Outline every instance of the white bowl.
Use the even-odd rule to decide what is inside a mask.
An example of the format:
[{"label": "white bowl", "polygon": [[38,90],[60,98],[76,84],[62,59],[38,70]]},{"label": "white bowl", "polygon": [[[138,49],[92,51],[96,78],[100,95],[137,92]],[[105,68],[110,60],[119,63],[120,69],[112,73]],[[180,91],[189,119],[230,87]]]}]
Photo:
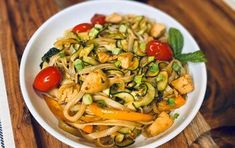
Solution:
[{"label": "white bowl", "polygon": [[[70,7],[58,13],[46,21],[34,34],[31,38],[26,47],[21,61],[20,70],[20,84],[25,103],[34,117],[43,128],[52,135],[61,141],[73,147],[89,147],[93,145],[80,138],[77,138],[68,134],[57,127],[58,122],[47,106],[44,100],[37,95],[33,89],[32,84],[35,76],[40,70],[39,65],[41,61],[41,58],[48,49],[53,46],[54,41],[59,37],[63,35],[63,33],[66,29],[70,28],[79,23],[85,22],[89,22],[90,19],[95,13],[108,14],[115,12],[126,14],[137,14],[146,16],[157,21],[165,24],[169,27],[174,27],[180,29],[186,41],[182,52],[190,52],[199,50],[198,45],[186,29],[174,19],[165,13],[157,9],[138,2],[128,1],[104,0],[102,1],[90,1],[81,3]],[[197,113],[203,101],[206,88],[207,78],[205,63],[196,63],[198,64],[189,63],[190,74],[193,76],[195,90],[189,94],[186,104],[179,109],[174,111],[180,114],[179,118],[175,120],[174,124],[165,132],[155,137],[147,139],[141,136],[137,138],[135,144],[129,147],[156,147],[170,140],[180,133],[193,119]]]}]

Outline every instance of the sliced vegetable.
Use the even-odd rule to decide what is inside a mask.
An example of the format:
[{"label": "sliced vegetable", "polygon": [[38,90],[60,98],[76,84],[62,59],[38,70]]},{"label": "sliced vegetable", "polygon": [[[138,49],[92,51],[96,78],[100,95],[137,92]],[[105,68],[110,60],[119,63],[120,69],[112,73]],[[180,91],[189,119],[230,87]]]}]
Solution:
[{"label": "sliced vegetable", "polygon": [[175,72],[179,73],[181,69],[181,67],[178,63],[174,62],[172,66],[172,68]]},{"label": "sliced vegetable", "polygon": [[157,76],[159,72],[159,68],[157,63],[154,63],[150,64],[150,66],[146,74],[148,76],[152,77]]},{"label": "sliced vegetable", "polygon": [[139,59],[136,57],[134,57],[133,60],[132,65],[127,69],[132,70],[136,70],[138,68],[139,64]]},{"label": "sliced vegetable", "polygon": [[134,82],[138,85],[140,85],[142,83],[143,75],[136,75],[134,78]]},{"label": "sliced vegetable", "polygon": [[98,65],[100,63],[93,58],[89,57],[83,57],[83,61],[86,63],[90,64],[91,65]]},{"label": "sliced vegetable", "polygon": [[94,48],[95,47],[94,44],[91,44],[89,45],[82,50],[79,55],[81,57],[85,57],[89,55],[89,54]]},{"label": "sliced vegetable", "polygon": [[146,82],[145,83],[147,87],[148,88],[147,93],[143,98],[137,101],[133,102],[134,106],[137,108],[142,107],[140,106],[145,106],[149,104],[153,101],[155,94],[155,89],[150,83]]},{"label": "sliced vegetable", "polygon": [[157,104],[158,108],[158,109],[160,112],[165,111],[170,111],[170,110],[178,108],[184,105],[186,101],[183,97],[179,95],[180,96],[174,97],[176,98],[171,98],[166,101],[164,100],[161,101]]},{"label": "sliced vegetable", "polygon": [[117,93],[112,95],[119,98],[125,101],[125,103],[131,102],[134,101],[134,98],[130,93],[126,92],[119,92]]},{"label": "sliced vegetable", "polygon": [[66,120],[65,116],[64,118],[63,110],[62,106],[56,101],[52,98],[49,97],[45,95],[43,95],[43,97],[49,108],[54,115],[61,120]]},{"label": "sliced vegetable", "polygon": [[153,117],[151,115],[134,112],[128,111],[123,111],[111,109],[104,109],[99,107],[95,104],[94,103],[90,105],[89,104],[88,108],[91,112],[97,116],[107,119],[115,119],[119,120],[136,121],[149,121],[153,119]]},{"label": "sliced vegetable", "polygon": [[92,133],[93,131],[93,126],[91,125],[88,125],[84,126],[84,128],[82,128],[83,131],[87,133]]},{"label": "sliced vegetable", "polygon": [[89,94],[85,94],[82,99],[84,100],[82,100],[85,105],[89,105],[93,103],[93,99],[91,95]]},{"label": "sliced vegetable", "polygon": [[167,86],[168,82],[168,73],[165,71],[161,71],[156,78],[157,86],[157,88],[159,91],[163,91]]},{"label": "sliced vegetable", "polygon": [[47,67],[41,70],[37,75],[34,80],[33,85],[34,88],[39,91],[46,92],[50,91],[51,90],[59,85],[62,79],[62,75],[59,69],[53,66],[48,66],[50,67]]},{"label": "sliced vegetable", "polygon": [[119,143],[123,141],[125,136],[124,135],[119,133],[119,135],[118,133],[115,137],[115,142]]},{"label": "sliced vegetable", "polygon": [[120,24],[119,30],[120,32],[125,33],[127,30],[127,26],[123,24],[121,26]]},{"label": "sliced vegetable", "polygon": [[91,39],[97,38],[96,37],[103,28],[103,26],[99,24],[96,24],[89,32],[88,34]]},{"label": "sliced vegetable", "polygon": [[83,69],[84,68],[84,64],[82,60],[78,59],[77,58],[74,62],[74,66],[77,72],[78,71],[79,71]]},{"label": "sliced vegetable", "polygon": [[41,59],[42,59],[43,63],[44,61],[49,62],[50,57],[51,57],[56,54],[60,52],[60,50],[54,47],[50,49],[48,49],[50,50],[46,52]]},{"label": "sliced vegetable", "polygon": [[125,147],[129,146],[135,142],[134,140],[128,137],[129,138],[125,138],[122,142],[117,142],[115,141],[116,146],[121,147]]}]

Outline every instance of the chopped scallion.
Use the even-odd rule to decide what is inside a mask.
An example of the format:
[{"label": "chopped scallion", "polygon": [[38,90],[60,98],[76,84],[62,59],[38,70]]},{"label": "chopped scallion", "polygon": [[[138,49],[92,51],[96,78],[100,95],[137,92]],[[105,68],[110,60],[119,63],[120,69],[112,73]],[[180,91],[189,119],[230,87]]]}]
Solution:
[{"label": "chopped scallion", "polygon": [[83,100],[82,100],[85,105],[89,105],[93,103],[93,99],[91,95],[90,94],[86,94],[83,96]]}]

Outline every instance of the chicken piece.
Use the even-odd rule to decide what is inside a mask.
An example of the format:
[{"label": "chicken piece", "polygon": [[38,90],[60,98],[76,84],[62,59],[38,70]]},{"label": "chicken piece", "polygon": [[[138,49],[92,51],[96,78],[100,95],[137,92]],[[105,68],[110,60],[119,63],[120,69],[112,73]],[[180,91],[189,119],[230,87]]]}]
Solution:
[{"label": "chicken piece", "polygon": [[97,70],[95,71],[94,71],[90,73],[86,76],[83,85],[82,83],[81,91],[85,92],[86,93],[96,93],[101,91],[109,87],[109,80],[106,74],[101,70]]},{"label": "chicken piece", "polygon": [[122,16],[116,13],[114,13],[108,16],[106,16],[106,19],[105,17],[106,22],[114,23],[118,23],[122,21]]},{"label": "chicken piece", "polygon": [[147,128],[147,132],[151,137],[154,136],[155,136],[163,132],[169,128],[170,128],[173,123],[173,119],[165,112],[161,112],[157,119]]},{"label": "chicken piece", "polygon": [[153,25],[150,32],[151,36],[156,37],[154,38],[159,37],[161,36],[161,35],[165,33],[166,29],[166,26],[164,24],[156,23],[154,24]]},{"label": "chicken piece", "polygon": [[118,59],[121,63],[121,67],[125,69],[130,68],[128,67],[132,66],[133,62],[132,61],[134,55],[132,54],[134,53],[128,52],[126,53],[120,53],[122,54],[118,55]]},{"label": "chicken piece", "polygon": [[99,61],[102,63],[103,63],[117,59],[117,57],[115,54],[114,56],[107,54],[109,53],[103,52],[99,52],[97,53]]},{"label": "chicken piece", "polygon": [[186,94],[192,91],[193,91],[194,88],[193,85],[192,79],[190,75],[186,74],[187,75],[182,76],[179,78],[171,82],[172,86],[182,94]]}]

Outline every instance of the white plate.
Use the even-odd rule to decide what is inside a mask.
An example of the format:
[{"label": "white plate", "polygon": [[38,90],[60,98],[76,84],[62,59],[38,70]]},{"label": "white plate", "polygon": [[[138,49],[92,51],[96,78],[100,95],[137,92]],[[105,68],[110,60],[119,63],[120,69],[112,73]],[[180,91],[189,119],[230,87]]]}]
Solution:
[{"label": "white plate", "polygon": [[[165,13],[155,8],[137,2],[127,1],[104,0],[102,1],[89,1],[72,6],[58,13],[45,22],[34,34],[31,38],[26,47],[21,61],[20,70],[20,83],[23,96],[26,104],[32,114],[42,127],[52,135],[61,141],[73,147],[82,147],[95,146],[82,139],[76,138],[64,132],[57,127],[57,120],[50,111],[43,99],[38,96],[32,88],[32,84],[35,76],[40,70],[39,65],[41,61],[41,58],[46,51],[53,46],[54,41],[59,37],[63,35],[64,30],[71,28],[75,25],[84,22],[89,22],[90,18],[96,13],[106,14],[110,14],[114,12],[125,14],[135,14],[144,15],[159,22],[166,24],[169,27],[174,27],[180,29],[186,41],[182,52],[190,52],[199,50],[198,45],[186,29],[174,19]],[[175,122],[172,127],[162,134],[152,138],[147,139],[141,136],[137,138],[136,143],[130,147],[156,147],[170,140],[178,134],[190,123],[197,113],[202,103],[206,89],[207,77],[205,65],[204,63],[199,63],[195,64],[189,63],[190,73],[193,77],[195,90],[187,96],[189,96],[185,105],[176,111],[181,115],[179,117]]]}]

